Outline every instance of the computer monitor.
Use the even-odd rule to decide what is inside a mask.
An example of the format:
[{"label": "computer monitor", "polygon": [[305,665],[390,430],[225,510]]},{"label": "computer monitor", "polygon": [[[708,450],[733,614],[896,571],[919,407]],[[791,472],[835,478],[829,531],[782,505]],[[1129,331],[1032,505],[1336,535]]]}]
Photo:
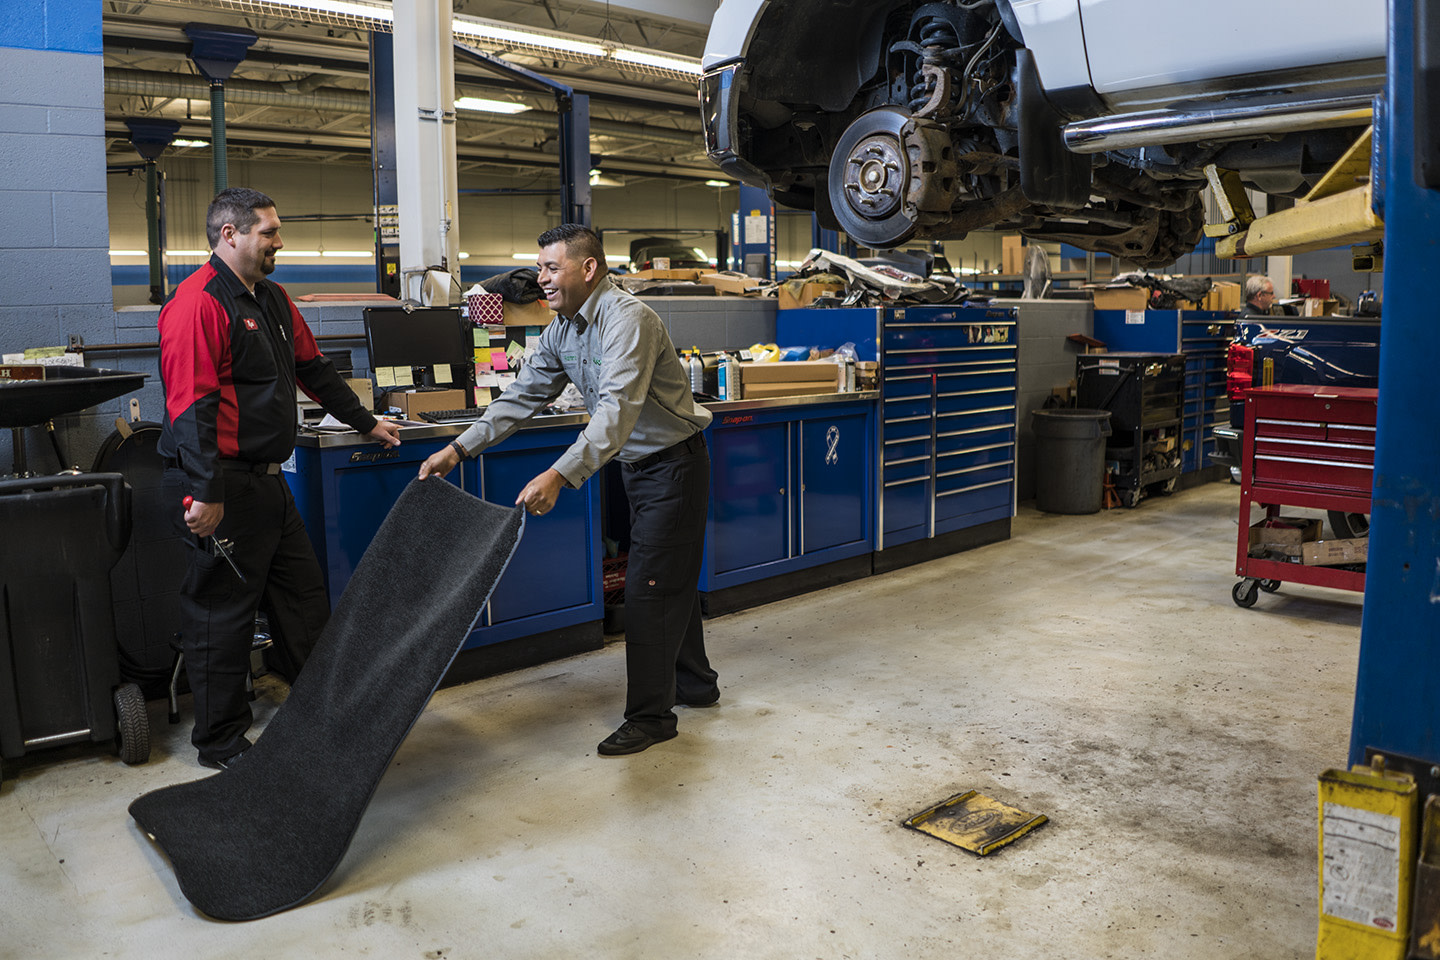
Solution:
[{"label": "computer monitor", "polygon": [[459,308],[438,307],[418,308],[407,312],[403,307],[372,307],[364,309],[364,323],[371,368],[404,367],[432,367],[439,364],[470,364],[473,358],[473,335],[471,326],[461,315]]}]

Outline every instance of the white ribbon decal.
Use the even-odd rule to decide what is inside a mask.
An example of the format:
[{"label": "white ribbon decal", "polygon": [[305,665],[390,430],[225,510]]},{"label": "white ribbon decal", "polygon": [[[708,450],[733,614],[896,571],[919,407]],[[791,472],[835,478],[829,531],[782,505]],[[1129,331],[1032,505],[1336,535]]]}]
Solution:
[{"label": "white ribbon decal", "polygon": [[839,431],[837,425],[831,425],[826,432],[827,452],[825,456],[825,464],[830,465],[835,464],[838,460],[837,448],[839,439]]}]

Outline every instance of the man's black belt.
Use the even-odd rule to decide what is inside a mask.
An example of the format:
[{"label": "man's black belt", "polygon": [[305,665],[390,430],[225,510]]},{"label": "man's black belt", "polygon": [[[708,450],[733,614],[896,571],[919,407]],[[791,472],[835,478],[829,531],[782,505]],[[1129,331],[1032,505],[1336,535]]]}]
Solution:
[{"label": "man's black belt", "polygon": [[278,475],[282,469],[282,464],[277,462],[254,462],[221,458],[217,461],[223,470],[235,472],[244,472],[259,475]]},{"label": "man's black belt", "polygon": [[[222,470],[234,472],[241,472],[259,475],[280,475],[283,464],[276,462],[255,462],[221,458],[217,461]],[[171,469],[179,468],[179,461],[174,458],[162,458],[164,468]]]},{"label": "man's black belt", "polygon": [[706,446],[703,432],[698,431],[689,437],[657,452],[627,464],[635,469],[645,469],[657,463],[675,459],[690,453],[698,451]]}]

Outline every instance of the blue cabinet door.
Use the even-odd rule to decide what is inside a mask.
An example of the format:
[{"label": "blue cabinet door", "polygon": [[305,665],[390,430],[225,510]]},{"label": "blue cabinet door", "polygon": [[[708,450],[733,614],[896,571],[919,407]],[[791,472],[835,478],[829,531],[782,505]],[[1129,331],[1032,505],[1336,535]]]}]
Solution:
[{"label": "blue cabinet door", "polygon": [[800,553],[806,553],[867,539],[868,463],[872,456],[863,413],[802,421],[800,426],[801,504]]},{"label": "blue cabinet door", "polygon": [[[590,491],[564,488],[553,509],[541,517],[527,516],[524,534],[490,600],[486,625],[494,625],[527,617],[586,605],[591,599],[590,555],[592,542]],[[553,465],[561,448],[543,447],[538,449],[486,451],[470,469],[479,486],[469,491],[492,503],[510,506],[527,483]]]},{"label": "blue cabinet door", "polygon": [[776,423],[712,430],[710,437],[712,470],[710,545],[711,573],[719,574],[785,559],[790,555],[790,525],[787,490],[790,484],[789,423]]}]

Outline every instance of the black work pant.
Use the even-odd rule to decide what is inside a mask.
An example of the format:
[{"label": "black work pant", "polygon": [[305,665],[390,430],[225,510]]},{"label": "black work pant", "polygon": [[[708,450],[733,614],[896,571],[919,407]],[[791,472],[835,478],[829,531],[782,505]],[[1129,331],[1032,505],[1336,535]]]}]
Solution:
[{"label": "black work pant", "polygon": [[248,747],[252,714],[246,691],[257,608],[267,612],[273,645],[267,656],[268,665],[290,683],[308,657],[329,618],[329,604],[319,564],[283,475],[225,469],[225,514],[214,536],[233,541],[230,553],[247,580],[242,583],[224,558],[212,554],[210,537],[200,541],[185,529],[181,502],[188,491],[184,470],[169,468],[164,475],[165,496],[176,505],[175,517],[186,542],[193,550],[180,592],[181,634],[187,676],[193,696],[195,720],[192,741],[202,758],[221,761]]},{"label": "black work pant", "polygon": [[673,707],[676,701],[706,702],[718,696],[717,677],[705,653],[698,587],[709,493],[710,459],[700,436],[689,449],[670,459],[622,465],[622,479],[631,509],[631,545],[627,562],[625,589],[625,634],[627,678],[626,720],[653,736],[674,731],[678,722]]}]

